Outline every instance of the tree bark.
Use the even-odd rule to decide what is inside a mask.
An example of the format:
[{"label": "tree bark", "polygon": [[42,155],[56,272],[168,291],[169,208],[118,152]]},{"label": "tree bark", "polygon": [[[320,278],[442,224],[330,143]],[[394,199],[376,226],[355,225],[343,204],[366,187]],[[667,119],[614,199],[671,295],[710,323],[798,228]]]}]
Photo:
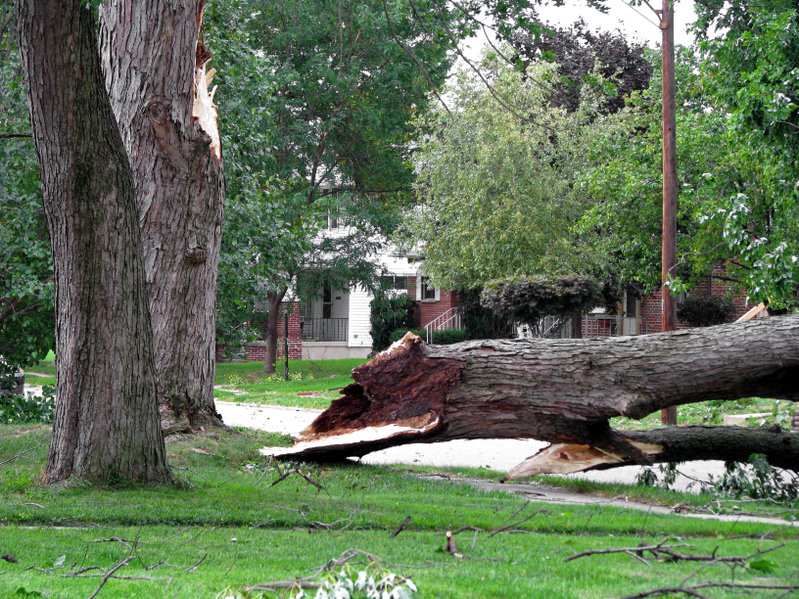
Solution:
[{"label": "tree bark", "polygon": [[[651,463],[650,452],[633,442],[648,442],[646,437],[611,429],[607,420],[618,415],[638,419],[665,407],[708,400],[732,400],[753,395],[796,401],[799,397],[799,315],[644,336],[589,340],[481,340],[446,346],[428,346],[411,334],[352,373],[355,383],[342,390],[343,394],[302,433],[301,442],[286,453],[323,459],[357,456],[400,443],[487,438],[534,438],[555,443],[587,445],[625,461]],[[672,456],[680,450],[678,441],[670,451]],[[796,443],[796,435],[787,437]]]},{"label": "tree bark", "polygon": [[265,361],[263,373],[267,374],[274,374],[276,371],[277,349],[277,344],[279,335],[278,326],[282,301],[287,291],[287,287],[277,292],[271,292],[267,294],[267,300],[269,308],[269,312],[266,321],[265,341],[266,345],[265,350]]},{"label": "tree bark", "polygon": [[162,426],[168,433],[222,424],[213,400],[216,320],[215,303],[224,192],[221,152],[213,95],[207,90],[214,71],[206,74],[205,67],[211,56],[200,39],[204,0],[170,3],[153,0],[110,0],[100,6],[100,44],[107,89],[133,169],[154,339],[155,360],[159,379]]},{"label": "tree bark", "polygon": [[21,60],[26,77],[33,132],[40,168],[44,204],[55,265],[57,400],[52,439],[44,479],[48,483],[67,480],[170,482],[157,407],[157,390],[152,349],[152,338],[130,166],[105,91],[96,42],[96,26],[91,9],[83,8],[80,0],[17,0],[17,17]]},{"label": "tree bark", "polygon": [[[765,428],[750,428],[735,426],[686,426],[637,431],[618,432],[644,452],[652,463],[715,460],[747,462],[752,454],[763,454],[772,466],[799,471],[799,435],[785,431],[776,426]],[[522,462],[508,473],[509,480],[543,474],[567,474],[590,470],[601,470],[631,464],[626,456],[605,452],[584,444],[563,444],[557,443],[545,448]]]}]

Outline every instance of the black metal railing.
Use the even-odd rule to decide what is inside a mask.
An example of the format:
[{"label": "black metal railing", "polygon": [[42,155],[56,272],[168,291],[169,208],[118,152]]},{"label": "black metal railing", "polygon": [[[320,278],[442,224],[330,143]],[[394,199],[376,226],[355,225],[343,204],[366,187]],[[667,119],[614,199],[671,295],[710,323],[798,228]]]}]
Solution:
[{"label": "black metal railing", "polygon": [[301,332],[303,341],[346,341],[348,330],[348,318],[319,318],[301,317]]}]

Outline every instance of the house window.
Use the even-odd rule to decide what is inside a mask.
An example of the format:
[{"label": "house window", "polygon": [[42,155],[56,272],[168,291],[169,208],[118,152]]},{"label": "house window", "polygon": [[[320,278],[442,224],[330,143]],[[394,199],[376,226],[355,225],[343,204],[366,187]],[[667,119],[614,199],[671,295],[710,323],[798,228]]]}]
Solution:
[{"label": "house window", "polygon": [[425,277],[421,276],[417,278],[416,297],[417,301],[440,301],[440,289],[429,284],[429,280]]},{"label": "house window", "polygon": [[637,297],[633,294],[626,292],[624,298],[624,316],[629,317],[635,317],[639,316],[638,311],[638,301]]},{"label": "house window", "polygon": [[381,277],[382,289],[398,292],[408,292],[408,277],[400,276],[387,275]]},{"label": "house window", "polygon": [[326,284],[323,289],[322,312],[322,317],[325,319],[330,319],[332,315],[332,290],[330,286]]}]

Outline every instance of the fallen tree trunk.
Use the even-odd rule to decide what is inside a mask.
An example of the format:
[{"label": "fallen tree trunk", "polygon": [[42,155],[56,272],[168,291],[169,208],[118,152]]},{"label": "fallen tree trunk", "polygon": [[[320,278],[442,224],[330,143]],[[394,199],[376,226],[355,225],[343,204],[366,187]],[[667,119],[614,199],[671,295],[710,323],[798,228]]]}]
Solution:
[{"label": "fallen tree trunk", "polygon": [[[357,456],[402,443],[488,438],[533,438],[567,446],[582,445],[614,459],[587,467],[607,467],[630,462],[674,461],[704,459],[745,459],[753,452],[788,456],[780,461],[781,466],[798,470],[797,434],[747,429],[730,437],[726,427],[670,428],[657,431],[620,432],[609,427],[608,418],[623,416],[638,419],[666,407],[709,400],[732,400],[753,395],[796,401],[799,397],[799,314],[714,327],[643,336],[590,340],[477,340],[449,346],[429,346],[410,334],[368,363],[353,371],[354,383],[302,433],[299,444],[279,454],[321,460]],[[545,461],[541,456],[533,469],[538,473]]]}]

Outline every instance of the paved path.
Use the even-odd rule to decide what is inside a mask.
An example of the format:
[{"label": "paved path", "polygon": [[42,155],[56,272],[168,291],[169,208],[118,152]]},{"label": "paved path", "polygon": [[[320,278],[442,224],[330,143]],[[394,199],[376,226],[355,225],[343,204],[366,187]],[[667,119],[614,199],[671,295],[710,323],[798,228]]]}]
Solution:
[{"label": "paved path", "polygon": [[[408,444],[371,453],[363,457],[362,462],[370,464],[407,464],[446,467],[462,467],[485,468],[506,472],[548,444],[544,442],[527,439],[510,440],[504,439],[487,439],[483,440],[459,440],[436,443]],[[296,436],[316,418],[320,410],[217,401],[216,406],[227,424]],[[583,478],[598,482],[634,484],[643,467],[629,466],[606,470],[568,475],[572,478]],[[711,473],[716,477],[724,473],[723,461],[703,461],[682,464],[679,469],[690,477],[704,479]],[[674,486],[679,490],[686,490],[691,480],[680,476]]]}]

